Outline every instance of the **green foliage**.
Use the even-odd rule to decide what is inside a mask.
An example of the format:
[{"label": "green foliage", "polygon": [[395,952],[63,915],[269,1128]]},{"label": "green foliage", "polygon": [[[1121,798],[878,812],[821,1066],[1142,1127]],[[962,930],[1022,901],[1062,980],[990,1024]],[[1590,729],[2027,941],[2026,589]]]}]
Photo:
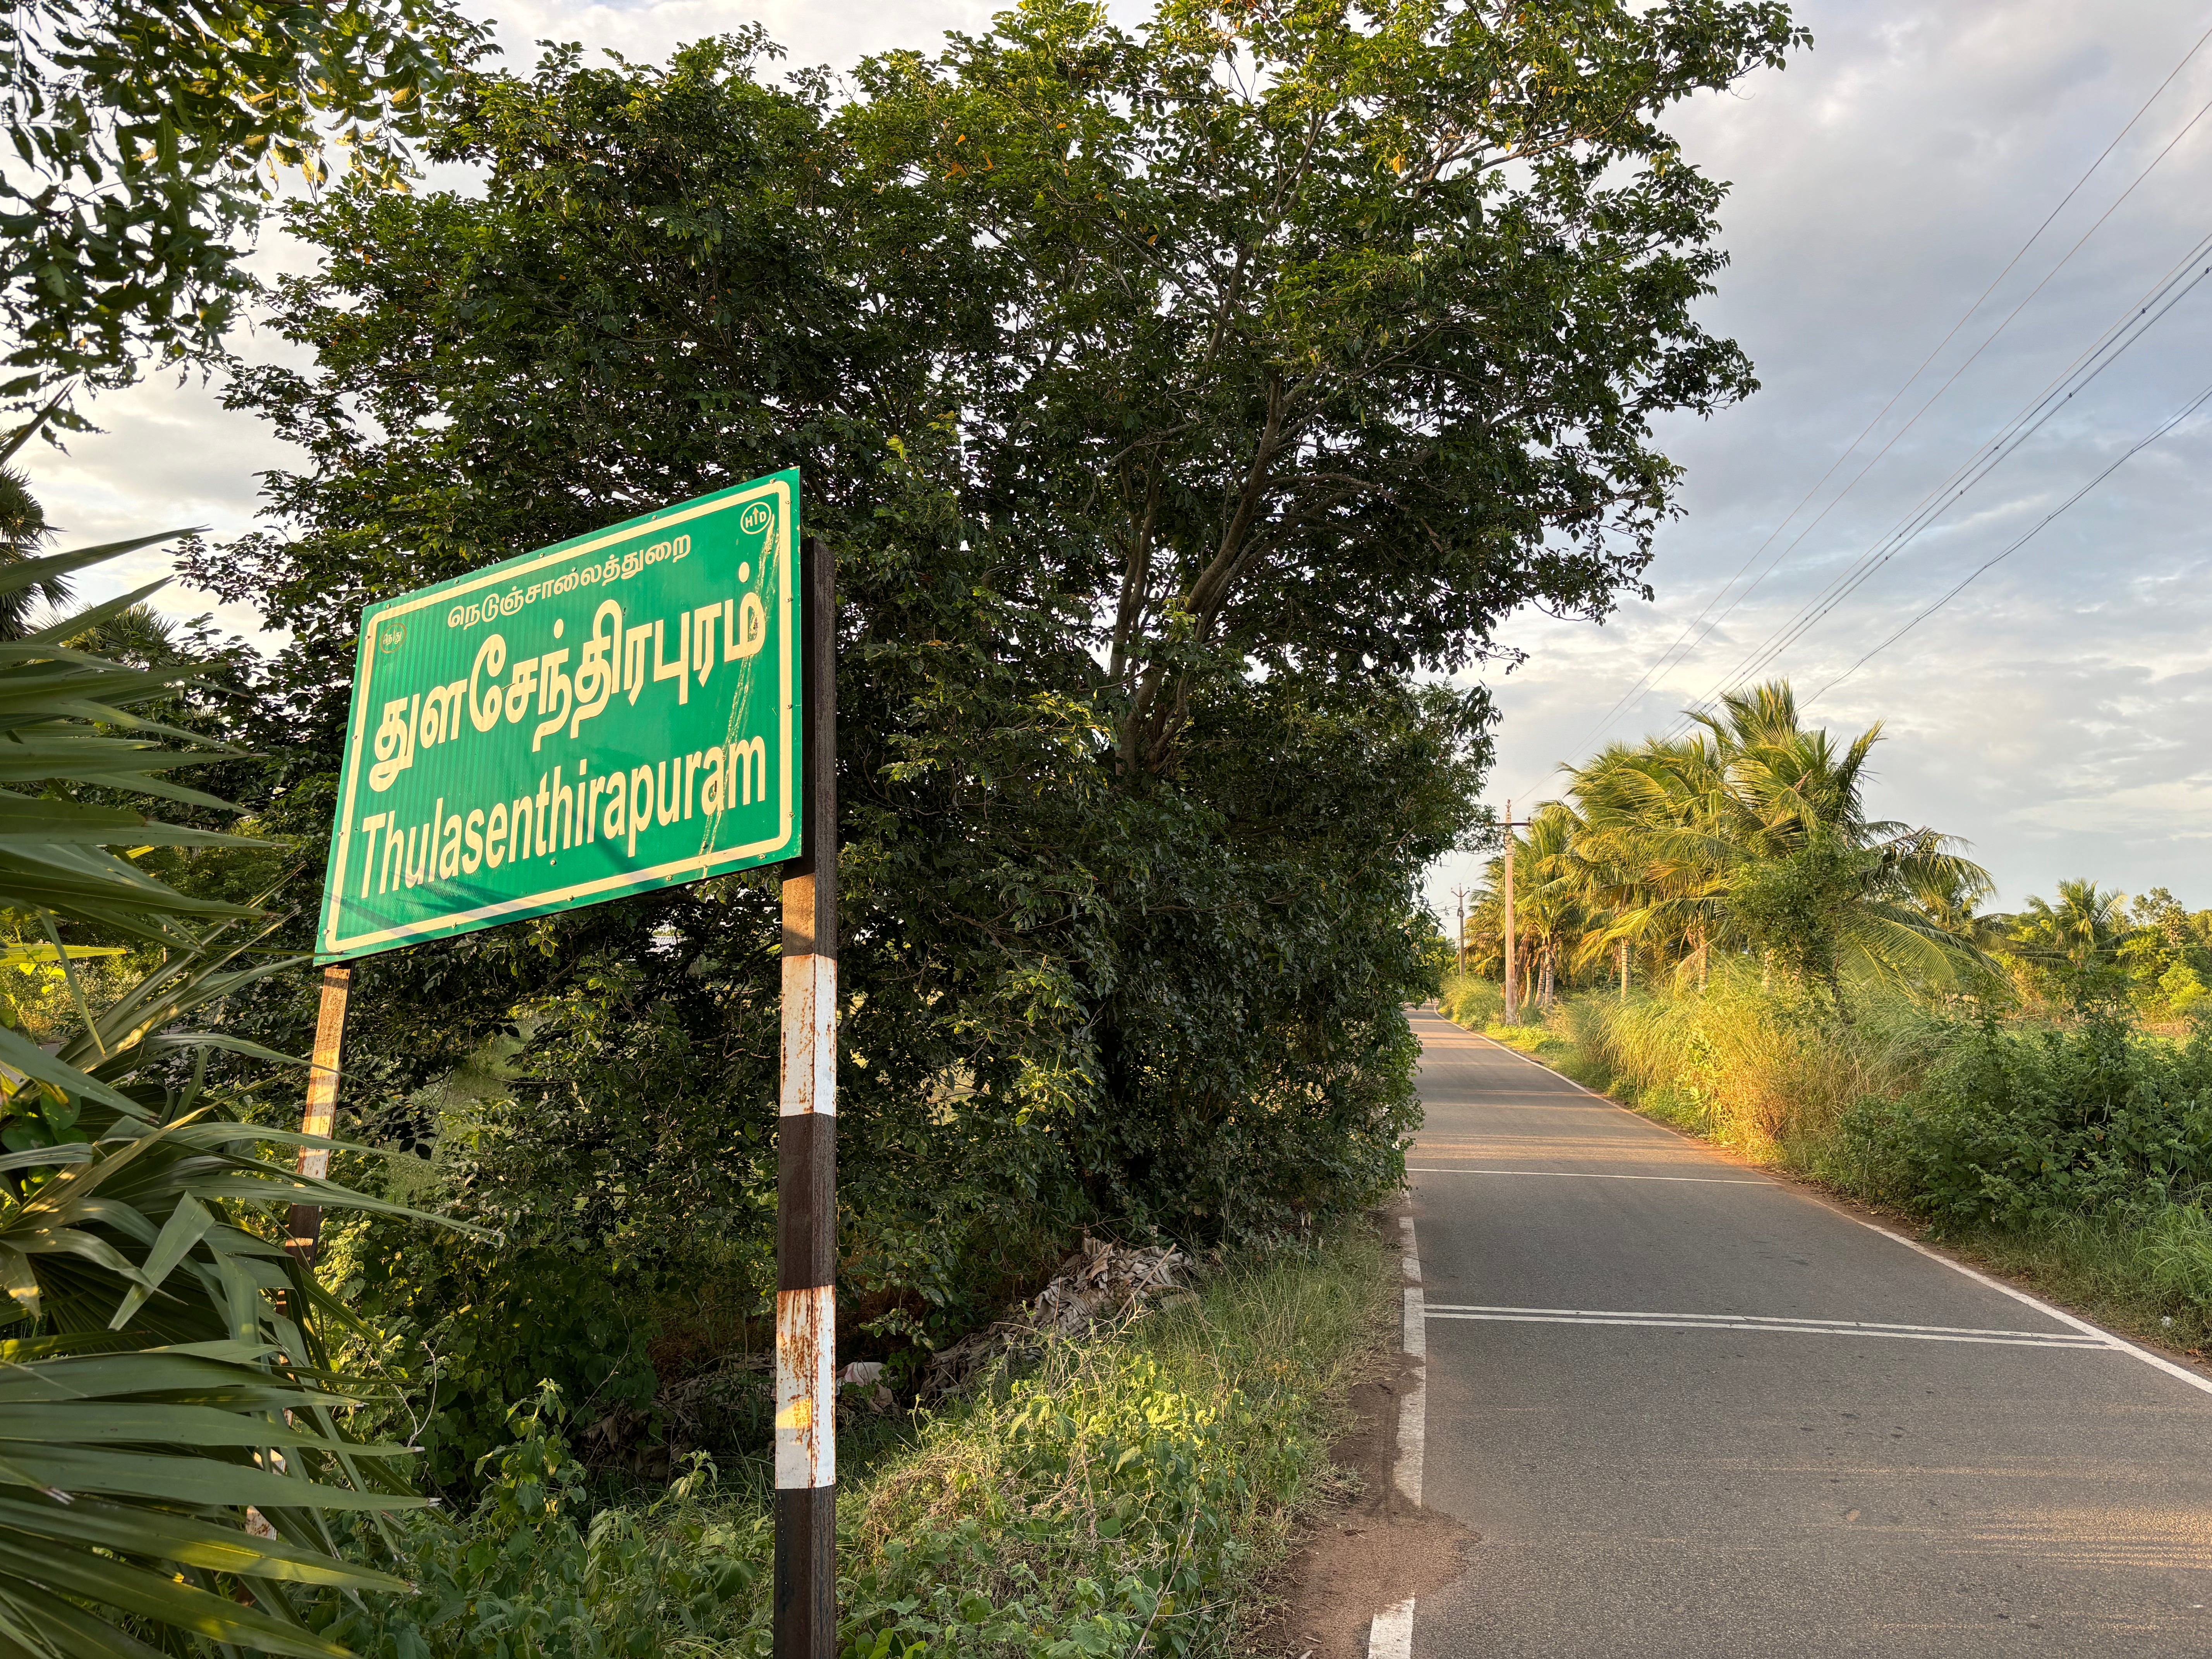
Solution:
[{"label": "green foliage", "polygon": [[[359,605],[734,480],[795,465],[838,561],[842,877],[840,1296],[860,1338],[888,1349],[943,1339],[991,1315],[1078,1225],[1208,1242],[1303,1235],[1393,1188],[1416,1108],[1404,1006],[1433,988],[1419,872],[1463,834],[1488,751],[1489,702],[1418,674],[1471,663],[1521,604],[1595,615],[1640,567],[1673,483],[1648,422],[1749,390],[1742,355],[1691,317],[1715,271],[1717,186],[1687,163],[1660,124],[1673,102],[1776,58],[1799,37],[1774,4],[1524,13],[1162,13],[1142,36],[1111,27],[1098,8],[1036,0],[933,58],[898,52],[862,65],[850,104],[817,74],[768,85],[758,31],[693,45],[660,70],[551,51],[529,78],[480,77],[432,141],[435,155],[484,169],[481,193],[337,193],[295,213],[319,265],[279,285],[276,325],[312,362],[246,371],[232,390],[307,458],[269,483],[274,531],[204,555],[195,576],[289,637],[252,714],[263,775],[240,785],[267,830],[313,847],[327,831]],[[458,1480],[489,1443],[514,1386],[550,1376],[587,1417],[628,1409],[711,1344],[683,1324],[682,1289],[711,1278],[756,1316],[771,1285],[776,915],[772,890],[736,880],[378,957],[360,970],[350,1108],[385,1140],[428,1152],[441,1191],[507,1243],[428,1244],[374,1223],[356,1256],[356,1307],[395,1332],[394,1363],[444,1365],[439,1479]],[[443,1080],[507,1036],[519,1043],[498,1094],[456,1115],[432,1098]],[[298,1041],[307,1009],[275,990],[234,1012],[266,1042]]]},{"label": "green foliage", "polygon": [[2184,1045],[2141,1035],[2106,1014],[2066,1029],[2021,1033],[1985,1022],[1918,1088],[1892,1105],[1864,1107],[1849,1127],[1869,1142],[1873,1161],[1888,1165],[1911,1204],[1946,1226],[2031,1227],[2064,1216],[2160,1207],[2212,1180],[2212,1034],[2200,1031]]},{"label": "green foliage", "polygon": [[251,230],[288,169],[318,185],[331,177],[325,154],[340,149],[353,176],[374,186],[398,185],[407,169],[402,137],[423,132],[427,106],[480,51],[486,32],[441,0],[349,0],[327,4],[266,3],[266,0],[22,0],[0,15],[0,100],[15,155],[0,183],[0,317],[10,342],[0,398],[24,403],[64,378],[106,387],[127,383],[145,356],[172,361],[215,355],[250,283],[233,239]]},{"label": "green foliage", "polygon": [[2185,1019],[2203,1003],[2212,973],[2212,913],[2191,914],[2162,886],[2129,902],[2126,896],[2086,880],[2061,881],[2055,900],[2032,896],[2025,911],[1990,920],[2017,996],[2030,1007],[2081,1012],[2130,1005],[2145,1018],[2166,1023]]},{"label": "green foliage", "polygon": [[[1281,1551],[1292,1522],[1328,1491],[1328,1445],[1341,1427],[1342,1399],[1395,1310],[1393,1260],[1363,1229],[1235,1264],[1212,1275],[1200,1295],[1146,1315],[1127,1330],[1050,1344],[906,1429],[902,1443],[856,1470],[850,1419],[841,1439],[840,1652],[848,1659],[1133,1653],[1224,1655],[1237,1634],[1237,1594]],[[560,1391],[547,1384],[512,1409],[506,1437],[486,1455],[481,1498],[457,1523],[419,1514],[380,1534],[358,1529],[349,1554],[404,1577],[416,1589],[406,1597],[325,1598],[312,1613],[316,1629],[360,1653],[395,1658],[536,1653],[592,1659],[702,1646],[766,1659],[771,1533],[764,1487],[719,1486],[712,1462],[696,1454],[660,1497],[590,1510],[583,1469],[562,1432]]]},{"label": "green foliage", "polygon": [[[198,920],[253,913],[173,890],[110,847],[232,847],[237,838],[149,819],[141,811],[76,799],[71,788],[158,794],[220,810],[222,804],[165,776],[221,747],[164,748],[143,734],[197,741],[129,712],[170,693],[183,669],[137,670],[64,646],[136,599],[134,595],[0,643],[0,724],[10,738],[0,798],[0,905],[43,931],[76,1003],[76,1025],[52,1045],[1,1024],[0,1283],[8,1289],[0,1345],[0,1639],[10,1650],[61,1657],[149,1651],[140,1635],[308,1656],[342,1653],[300,1622],[300,1586],[393,1590],[399,1581],[334,1554],[332,1513],[386,1514],[419,1504],[387,1465],[402,1447],[361,1443],[340,1425],[365,1400],[331,1368],[314,1315],[331,1305],[310,1274],[272,1237],[271,1212],[295,1203],[377,1208],[376,1201],[288,1169],[273,1147],[328,1147],[328,1142],[214,1116],[202,1085],[210,1052],[279,1063],[283,1057],[237,1036],[179,1030],[185,1017],[243,994],[292,964],[245,938],[195,933]],[[167,948],[94,1013],[77,981],[65,921]],[[112,548],[0,563],[0,592],[12,592],[123,550]]]},{"label": "green foliage", "polygon": [[520,1653],[550,1659],[625,1659],[665,1652],[681,1640],[709,1635],[750,1609],[752,1587],[765,1575],[772,1540],[765,1516],[729,1520],[708,1506],[715,1474],[711,1461],[698,1457],[661,1498],[641,1510],[588,1506],[582,1468],[557,1427],[562,1413],[558,1389],[547,1383],[514,1406],[506,1427],[515,1437],[489,1452],[483,1496],[474,1513],[459,1524],[426,1514],[403,1523],[392,1543],[365,1529],[356,1537],[354,1554],[388,1562],[405,1576],[406,1595],[325,1600],[311,1620],[325,1637],[357,1653],[400,1659],[509,1659]]}]

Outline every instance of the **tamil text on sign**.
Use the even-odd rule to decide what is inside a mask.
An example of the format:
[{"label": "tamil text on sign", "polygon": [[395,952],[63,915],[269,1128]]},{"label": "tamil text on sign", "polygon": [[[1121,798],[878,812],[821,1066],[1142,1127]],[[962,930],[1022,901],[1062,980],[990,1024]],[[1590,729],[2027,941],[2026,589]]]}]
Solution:
[{"label": "tamil text on sign", "polygon": [[318,960],[335,961],[794,857],[803,850],[797,802],[800,632],[798,613],[799,480],[788,471],[735,487],[366,608],[318,945]]}]

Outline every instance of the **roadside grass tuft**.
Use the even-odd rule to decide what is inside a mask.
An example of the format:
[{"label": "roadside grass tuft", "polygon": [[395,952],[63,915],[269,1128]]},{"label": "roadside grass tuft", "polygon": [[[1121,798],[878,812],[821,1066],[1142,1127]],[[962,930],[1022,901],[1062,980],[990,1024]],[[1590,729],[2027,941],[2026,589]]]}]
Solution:
[{"label": "roadside grass tuft", "polygon": [[861,1654],[958,1653],[1209,1655],[1229,1651],[1259,1574],[1281,1553],[1293,1522],[1329,1491],[1328,1444],[1348,1424],[1345,1396],[1372,1361],[1391,1315],[1395,1263],[1372,1231],[1361,1227],[1310,1247],[1282,1249],[1212,1274],[1197,1293],[1141,1317],[1118,1337],[1053,1340],[1018,1374],[994,1376],[969,1401],[928,1420],[908,1454],[884,1461],[841,1514],[848,1584],[848,1638]]}]

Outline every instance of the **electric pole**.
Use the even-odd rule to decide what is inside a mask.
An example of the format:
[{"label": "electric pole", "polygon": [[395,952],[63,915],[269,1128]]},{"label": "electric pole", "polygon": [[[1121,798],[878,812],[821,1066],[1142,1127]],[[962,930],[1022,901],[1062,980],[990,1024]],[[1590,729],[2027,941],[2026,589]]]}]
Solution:
[{"label": "electric pole", "polygon": [[1506,836],[1503,902],[1504,984],[1504,1023],[1518,1024],[1515,942],[1516,923],[1514,866],[1515,838],[1511,801],[1508,800],[1504,824]]},{"label": "electric pole", "polygon": [[1457,926],[1456,945],[1457,971],[1460,977],[1464,978],[1467,971],[1466,919],[1466,900],[1471,890],[1463,887],[1452,890],[1457,908]]}]

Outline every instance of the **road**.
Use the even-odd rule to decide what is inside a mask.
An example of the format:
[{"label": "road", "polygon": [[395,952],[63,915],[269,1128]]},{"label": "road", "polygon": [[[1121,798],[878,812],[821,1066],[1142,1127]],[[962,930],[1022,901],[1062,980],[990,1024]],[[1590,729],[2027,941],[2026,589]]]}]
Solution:
[{"label": "road", "polygon": [[[1423,1012],[1425,1129],[1409,1160],[1421,1290],[1410,1340],[1426,1342],[1425,1443],[1407,1449],[1424,1501],[1476,1534],[1463,1578],[1411,1610],[1414,1659],[1596,1659],[1600,1656],[1761,1656],[2212,1655],[2212,1394],[1814,1198],[1589,1094],[1533,1062]],[[1406,1650],[1379,1626],[1371,1650]]]}]

